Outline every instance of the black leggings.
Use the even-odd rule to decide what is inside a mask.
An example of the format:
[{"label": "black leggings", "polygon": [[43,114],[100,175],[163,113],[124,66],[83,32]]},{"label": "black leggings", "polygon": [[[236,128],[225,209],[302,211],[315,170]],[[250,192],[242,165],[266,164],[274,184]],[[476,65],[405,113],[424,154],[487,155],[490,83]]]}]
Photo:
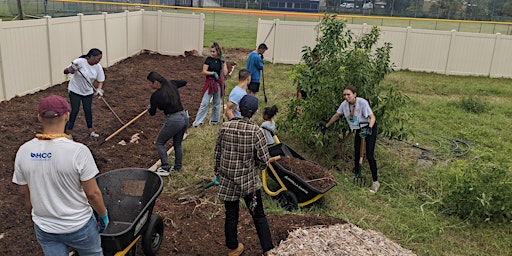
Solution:
[{"label": "black leggings", "polygon": [[83,108],[87,125],[87,128],[92,128],[92,104],[93,94],[92,94],[85,96],[80,95],[70,91],[69,93],[70,103],[71,107],[70,118],[67,125],[67,130],[73,130],[75,121],[78,114],[81,102],[83,103]]},{"label": "black leggings", "polygon": [[[365,138],[365,155],[369,163],[373,181],[378,181],[377,165],[374,154],[375,147],[378,130],[377,124],[376,122],[372,128],[372,135]],[[359,134],[361,130],[356,130],[354,142],[354,171],[356,172],[359,167],[359,163],[361,143],[361,138]]]}]

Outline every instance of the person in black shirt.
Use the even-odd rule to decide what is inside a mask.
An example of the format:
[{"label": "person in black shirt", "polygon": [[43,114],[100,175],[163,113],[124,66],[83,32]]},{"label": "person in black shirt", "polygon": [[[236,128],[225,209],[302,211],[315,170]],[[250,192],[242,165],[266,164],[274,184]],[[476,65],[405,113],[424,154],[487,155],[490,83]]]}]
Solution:
[{"label": "person in black shirt", "polygon": [[[160,130],[156,140],[156,148],[161,161],[161,166],[156,171],[159,176],[169,176],[170,170],[177,171],[181,171],[183,154],[182,145],[183,138],[189,124],[188,113],[183,108],[178,90],[178,88],[185,86],[187,82],[183,80],[168,80],[155,71],[148,73],[147,79],[150,83],[150,87],[156,90],[151,94],[150,103],[147,110],[152,117],[156,114],[157,109],[163,110],[166,117],[165,122]],[[171,168],[168,162],[168,157],[166,148],[166,144],[172,137],[175,155],[175,165]]]},{"label": "person in black shirt", "polygon": [[202,91],[202,100],[194,122],[193,123],[193,127],[197,127],[203,124],[204,120],[207,116],[210,104],[213,96],[212,109],[210,120],[210,124],[214,125],[218,124],[220,118],[221,104],[221,100],[225,93],[225,84],[223,80],[228,73],[228,71],[220,45],[216,42],[214,42],[210,49],[210,56],[204,61],[202,73],[206,76],[204,85]]}]

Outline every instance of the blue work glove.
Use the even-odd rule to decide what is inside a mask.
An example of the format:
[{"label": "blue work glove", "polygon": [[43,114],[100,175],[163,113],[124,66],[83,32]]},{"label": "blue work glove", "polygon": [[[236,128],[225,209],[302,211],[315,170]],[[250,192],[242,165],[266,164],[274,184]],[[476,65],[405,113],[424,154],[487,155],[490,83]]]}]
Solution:
[{"label": "blue work glove", "polygon": [[108,214],[108,210],[106,210],[106,214],[103,216],[98,216],[98,222],[100,226],[100,231],[98,232],[102,233],[108,226],[109,222]]},{"label": "blue work glove", "polygon": [[359,134],[359,135],[361,138],[365,138],[372,135],[372,128],[368,126],[364,126],[366,127],[361,128],[361,130]]},{"label": "blue work glove", "polygon": [[220,182],[219,177],[216,175],[215,174],[214,181],[214,185],[218,186]]},{"label": "blue work glove", "polygon": [[222,63],[225,63],[225,57],[223,56],[221,56],[220,59]]},{"label": "blue work glove", "polygon": [[213,72],[213,75],[217,81],[219,78],[219,74],[218,76],[217,72]]}]

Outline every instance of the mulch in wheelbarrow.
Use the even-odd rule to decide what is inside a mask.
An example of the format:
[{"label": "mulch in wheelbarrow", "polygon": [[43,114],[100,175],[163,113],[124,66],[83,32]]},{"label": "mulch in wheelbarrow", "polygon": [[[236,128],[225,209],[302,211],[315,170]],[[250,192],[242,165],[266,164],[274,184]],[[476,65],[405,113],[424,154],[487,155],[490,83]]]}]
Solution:
[{"label": "mulch in wheelbarrow", "polygon": [[299,176],[302,180],[318,190],[321,191],[332,186],[337,184],[336,180],[330,173],[326,171],[319,165],[313,162],[307,160],[303,160],[298,158],[286,156],[282,156],[278,163],[283,167],[289,171]]}]

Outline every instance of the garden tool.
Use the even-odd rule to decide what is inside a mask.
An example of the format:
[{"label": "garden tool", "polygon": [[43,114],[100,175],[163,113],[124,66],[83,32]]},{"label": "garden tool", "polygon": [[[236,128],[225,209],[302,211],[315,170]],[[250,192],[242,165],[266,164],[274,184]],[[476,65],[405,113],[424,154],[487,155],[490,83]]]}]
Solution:
[{"label": "garden tool", "polygon": [[264,95],[264,100],[266,104],[267,102],[267,98],[265,88],[264,72],[264,70],[262,70],[261,73],[262,83],[262,87]]},{"label": "garden tool", "polygon": [[[100,97],[106,105],[118,120],[122,125],[126,125],[125,124],[119,117],[107,102],[104,98],[102,94],[103,93],[99,93],[97,88],[92,85],[90,81],[86,78],[80,70],[80,69],[77,68],[76,70],[77,70],[87,83],[87,84],[93,88],[94,92],[100,95]],[[74,65],[74,63],[71,64]]]},{"label": "garden tool", "polygon": [[355,169],[354,183],[362,187],[366,185],[366,180],[364,176],[363,175],[362,170],[363,162],[365,154],[365,137],[361,137],[360,152],[359,165],[357,169],[356,171]]},{"label": "garden tool", "polygon": [[184,201],[180,204],[186,204],[191,202],[195,202],[201,197],[204,195],[205,190],[215,185],[219,184],[217,176],[216,176],[214,180],[206,184],[204,180],[202,180],[192,185],[181,188],[178,189],[179,194],[181,195],[178,199]]}]

